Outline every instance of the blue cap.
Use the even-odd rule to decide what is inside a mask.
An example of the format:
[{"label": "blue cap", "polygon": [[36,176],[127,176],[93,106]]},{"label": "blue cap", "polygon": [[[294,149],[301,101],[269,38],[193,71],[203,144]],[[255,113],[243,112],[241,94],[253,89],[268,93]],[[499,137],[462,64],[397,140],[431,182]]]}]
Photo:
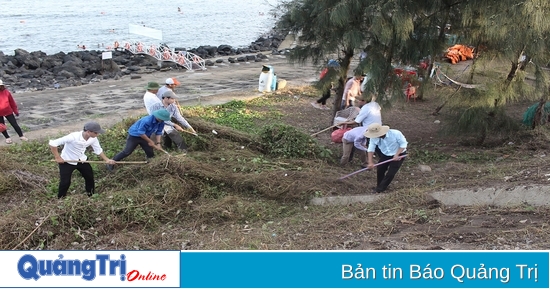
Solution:
[{"label": "blue cap", "polygon": [[164,109],[160,109],[153,112],[153,115],[157,118],[163,121],[169,121],[170,119],[170,114],[167,110],[163,108]]}]

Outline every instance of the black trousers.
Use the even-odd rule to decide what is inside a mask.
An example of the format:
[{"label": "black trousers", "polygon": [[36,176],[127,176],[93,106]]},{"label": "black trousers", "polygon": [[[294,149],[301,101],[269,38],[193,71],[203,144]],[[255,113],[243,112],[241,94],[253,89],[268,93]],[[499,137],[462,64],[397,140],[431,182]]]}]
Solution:
[{"label": "black trousers", "polygon": [[85,181],[85,188],[89,197],[94,193],[95,187],[94,176],[92,168],[89,163],[77,163],[77,165],[73,165],[66,163],[62,163],[64,164],[59,164],[60,178],[59,186],[58,191],[58,198],[62,198],[66,195],[71,183],[72,174],[74,170],[78,170],[84,179]]},{"label": "black trousers", "polygon": [[[0,123],[6,124],[5,123],[4,118],[6,118],[10,124],[14,129],[18,135],[19,137],[23,136],[23,133],[16,120],[14,115],[12,113],[11,115],[5,116],[0,116]],[[10,137],[7,130],[3,131],[5,132],[2,132],[3,135],[6,139]]]},{"label": "black trousers", "polygon": [[187,146],[182,136],[178,131],[174,129],[169,133],[164,132],[163,135],[163,139],[164,145],[166,149],[172,148],[172,144],[174,143],[180,151],[183,150],[187,150]]},{"label": "black trousers", "polygon": [[[404,158],[402,158],[398,161],[393,161],[379,165],[377,167],[377,184],[376,191],[381,192],[385,191],[392,181],[397,173],[401,166],[404,161]],[[393,156],[388,156],[384,154],[379,150],[377,150],[377,154],[379,158],[379,163],[389,160],[393,158]],[[400,154],[400,156],[408,154],[404,152]]]},{"label": "black trousers", "polygon": [[154,153],[153,148],[147,143],[148,142],[140,137],[137,137],[129,135],[128,135],[125,147],[123,150],[113,157],[113,160],[118,161],[119,161],[125,158],[131,154],[136,149],[138,145],[143,149],[148,159],[154,157]]},{"label": "black trousers", "polygon": [[326,102],[331,95],[331,91],[329,86],[323,93],[321,98],[316,101],[318,103],[324,105],[326,105]]}]

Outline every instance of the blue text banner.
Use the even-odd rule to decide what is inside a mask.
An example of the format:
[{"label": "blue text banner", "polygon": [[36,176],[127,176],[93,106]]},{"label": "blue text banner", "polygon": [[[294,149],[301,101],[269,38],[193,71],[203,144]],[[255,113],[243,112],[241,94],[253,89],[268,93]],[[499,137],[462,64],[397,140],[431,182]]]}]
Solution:
[{"label": "blue text banner", "polygon": [[262,251],[258,252],[240,251],[183,251],[181,257],[181,288],[549,288],[549,253],[536,251],[390,251]]}]

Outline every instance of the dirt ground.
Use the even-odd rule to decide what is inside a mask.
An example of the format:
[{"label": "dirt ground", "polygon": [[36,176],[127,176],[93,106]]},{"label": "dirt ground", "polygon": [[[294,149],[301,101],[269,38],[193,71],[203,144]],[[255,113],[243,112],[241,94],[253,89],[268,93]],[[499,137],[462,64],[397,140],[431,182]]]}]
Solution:
[{"label": "dirt ground", "polygon": [[[116,233],[102,234],[92,227],[77,233],[83,237],[69,244],[51,242],[48,248],[82,249],[270,249],[318,249],[322,250],[353,249],[422,249],[431,250],[454,249],[503,250],[548,248],[549,223],[550,211],[545,207],[533,206],[527,203],[503,207],[482,205],[462,206],[446,206],[430,197],[430,192],[464,188],[474,190],[491,187],[514,188],[548,184],[550,173],[546,148],[519,136],[492,147],[461,146],[459,136],[446,136],[439,133],[446,121],[444,108],[438,117],[431,114],[442,101],[439,95],[449,91],[437,89],[420,101],[400,102],[382,110],[383,123],[403,132],[409,143],[410,155],[386,194],[382,194],[374,204],[355,203],[343,206],[318,207],[309,203],[274,203],[270,200],[247,203],[245,199],[226,199],[225,203],[201,204],[202,210],[181,224],[168,224],[158,230],[133,230],[136,226],[131,224]],[[261,95],[257,90],[259,73],[263,64],[273,65],[279,78],[287,81],[290,88],[279,93],[287,100],[276,103],[272,108],[284,114],[282,121],[308,133],[318,132],[331,124],[332,111],[316,109],[309,104],[317,98],[303,93],[300,87],[318,79],[317,67],[290,65],[283,57],[273,56],[266,62],[217,65],[205,71],[173,71],[144,75],[139,79],[108,80],[72,88],[15,94],[21,113],[18,122],[29,131],[25,134],[32,139],[40,139],[80,129],[90,118],[108,126],[128,117],[145,113],[142,100],[145,85],[149,81],[161,82],[168,77],[177,77],[182,84],[177,91],[181,105],[224,103],[232,99],[247,99]],[[366,172],[339,183],[335,178],[359,169],[357,160],[345,168],[320,166],[318,184],[320,197],[370,195],[375,172]],[[236,207],[245,206],[241,214],[252,214],[251,221],[230,221],[218,223],[209,214],[208,208],[220,215],[240,214]],[[341,144],[330,143],[330,131],[316,136],[319,142],[334,151],[337,160]],[[530,104],[514,104],[518,122],[522,113]],[[279,207],[277,214],[263,216],[262,207]],[[295,177],[294,182],[316,182]],[[430,166],[430,171],[421,171],[420,165]]]},{"label": "dirt ground", "polygon": [[[263,65],[272,65],[279,79],[285,79],[289,85],[301,85],[314,81],[317,74],[316,68],[310,65],[289,65],[284,55],[274,55],[261,62],[228,63],[226,59],[223,63],[219,63],[204,70],[188,71],[184,69],[138,75],[141,78],[133,79],[129,76],[125,76],[118,80],[109,79],[80,86],[63,88],[58,90],[52,89],[43,91],[14,93],[14,97],[21,112],[17,122],[24,127],[25,135],[30,139],[37,139],[61,133],[65,133],[80,129],[86,121],[93,119],[108,127],[124,118],[140,115],[146,112],[143,106],[143,95],[148,82],[155,81],[162,85],[167,77],[175,77],[182,83],[176,90],[178,101],[182,106],[202,104],[207,105],[224,103],[234,99],[248,99],[262,94],[258,92],[259,78]],[[11,135],[17,136],[14,131],[10,131]],[[20,141],[15,137],[14,142]],[[0,145],[7,145],[2,141]]]},{"label": "dirt ground", "polygon": [[[373,203],[386,204],[381,209],[372,209],[360,204],[343,205],[338,212],[328,211],[325,221],[316,222],[310,230],[320,232],[307,247],[311,249],[412,249],[437,250],[460,249],[499,250],[543,248],[549,244],[545,239],[548,235],[548,209],[544,206],[537,206],[528,200],[520,203],[511,202],[502,207],[484,202],[476,203],[475,193],[484,189],[499,189],[527,194],[530,190],[539,186],[548,192],[550,181],[550,170],[547,153],[548,146],[519,135],[487,147],[462,145],[460,136],[441,134],[441,128],[447,121],[448,109],[444,108],[438,116],[431,114],[443,101],[438,94],[449,92],[442,89],[437,89],[425,96],[423,101],[400,102],[389,108],[382,108],[382,118],[384,123],[403,132],[409,143],[410,154],[390,188],[389,193],[372,199]],[[304,98],[296,101],[296,105],[284,107],[288,114],[285,122],[291,123],[310,133],[319,131],[330,124],[331,111],[314,109],[309,103],[314,98]],[[468,206],[446,206],[430,197],[430,193],[454,191],[460,189],[468,190],[471,201]],[[352,177],[347,182],[362,180],[366,183],[363,191],[343,191],[331,194],[332,197],[351,196],[369,196],[375,173],[368,171]],[[519,122],[525,109],[533,103],[514,103],[509,113]],[[322,143],[330,147],[339,149],[340,144],[330,143],[330,131],[315,137]],[[357,159],[353,165],[335,173],[341,176],[359,169]],[[414,192],[420,192],[424,197],[419,200]],[[430,171],[422,171],[421,165],[428,166]],[[542,192],[538,198],[547,199],[546,193]],[[401,208],[402,203],[408,203],[409,209]]]}]

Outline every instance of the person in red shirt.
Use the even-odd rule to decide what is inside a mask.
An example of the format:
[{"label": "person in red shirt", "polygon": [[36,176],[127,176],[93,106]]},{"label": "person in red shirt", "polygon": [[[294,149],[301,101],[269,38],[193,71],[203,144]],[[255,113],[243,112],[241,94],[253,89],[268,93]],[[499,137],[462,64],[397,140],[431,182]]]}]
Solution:
[{"label": "person in red shirt", "polygon": [[[16,104],[10,92],[5,86],[0,78],[0,123],[5,124],[4,118],[8,120],[11,125],[19,136],[22,141],[28,141],[28,139],[24,136],[22,131],[17,122],[15,117],[20,115]],[[7,130],[2,132],[2,133],[6,139],[5,142],[10,145],[12,142]]]},{"label": "person in red shirt", "polygon": [[[311,105],[316,108],[328,110],[331,109],[326,106],[327,99],[331,97],[331,92],[332,84],[325,84],[325,86],[322,93],[322,97],[317,100],[316,102],[312,102]],[[321,71],[320,76],[320,80],[324,80],[323,79],[327,74],[328,73],[330,68],[337,69],[339,69],[339,64],[336,60],[332,59],[330,61],[329,59],[327,66]]]}]

